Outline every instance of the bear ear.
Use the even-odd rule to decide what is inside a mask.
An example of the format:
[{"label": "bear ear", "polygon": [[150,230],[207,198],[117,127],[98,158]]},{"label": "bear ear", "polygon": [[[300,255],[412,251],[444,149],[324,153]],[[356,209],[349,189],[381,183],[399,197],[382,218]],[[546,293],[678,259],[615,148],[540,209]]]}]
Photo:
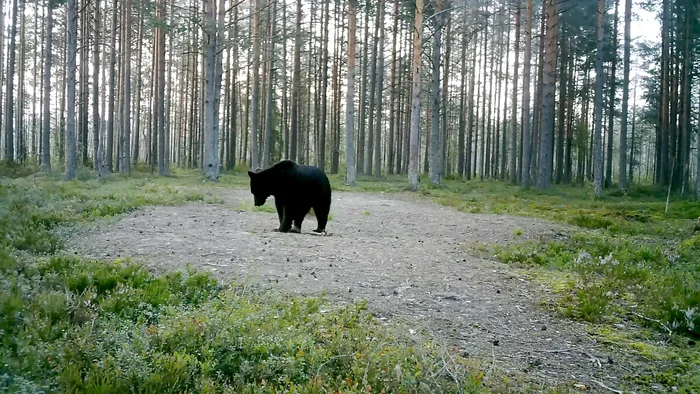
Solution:
[{"label": "bear ear", "polygon": [[248,174],[250,178],[253,178],[256,174],[256,172],[250,171],[249,169]]}]

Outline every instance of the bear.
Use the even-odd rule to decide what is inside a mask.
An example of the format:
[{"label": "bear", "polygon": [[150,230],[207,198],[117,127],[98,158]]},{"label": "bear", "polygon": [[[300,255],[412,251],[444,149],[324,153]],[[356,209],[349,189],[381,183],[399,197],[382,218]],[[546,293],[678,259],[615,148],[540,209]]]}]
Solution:
[{"label": "bear", "polygon": [[276,209],[278,214],[280,225],[275,231],[283,232],[300,233],[303,220],[312,208],[317,220],[317,227],[313,232],[325,234],[325,230],[331,205],[331,189],[330,182],[326,174],[318,167],[298,164],[291,160],[283,160],[264,170],[248,171],[250,179],[250,190],[254,197],[255,206],[263,206],[270,195],[274,196]]}]

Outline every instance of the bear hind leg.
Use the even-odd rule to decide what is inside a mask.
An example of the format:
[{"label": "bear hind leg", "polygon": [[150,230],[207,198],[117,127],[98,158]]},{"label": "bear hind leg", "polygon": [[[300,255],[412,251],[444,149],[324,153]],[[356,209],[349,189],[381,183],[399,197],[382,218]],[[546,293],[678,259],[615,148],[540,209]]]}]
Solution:
[{"label": "bear hind leg", "polygon": [[317,228],[313,231],[317,233],[321,233],[325,232],[325,228],[327,224],[330,208],[330,204],[321,204],[313,207],[314,211],[316,215],[317,223]]},{"label": "bear hind leg", "polygon": [[301,229],[302,223],[306,215],[306,213],[300,214],[302,213],[297,213],[295,218],[293,222],[293,226],[290,232],[297,233],[301,233]]}]

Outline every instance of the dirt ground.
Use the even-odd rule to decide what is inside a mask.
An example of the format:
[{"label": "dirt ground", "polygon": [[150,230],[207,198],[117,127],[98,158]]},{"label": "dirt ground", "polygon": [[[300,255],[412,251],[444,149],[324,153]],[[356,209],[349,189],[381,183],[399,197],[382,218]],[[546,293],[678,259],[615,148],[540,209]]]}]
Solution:
[{"label": "dirt ground", "polygon": [[426,327],[429,332],[483,361],[484,365],[513,377],[524,376],[544,386],[563,382],[585,385],[588,392],[610,392],[601,386],[620,387],[624,375],[638,371],[642,361],[603,346],[585,332],[587,326],[556,317],[538,305],[551,296],[547,289],[535,285],[510,266],[472,256],[468,246],[476,242],[493,244],[514,241],[516,229],[523,230],[519,239],[560,236],[562,230],[552,223],[528,218],[469,214],[404,195],[334,192],[327,237],[311,234],[316,225],[315,217],[307,217],[300,234],[284,234],[271,231],[278,226],[277,214],[251,211],[252,197],[248,191],[223,189],[216,193],[224,202],[214,205],[200,203],[177,207],[155,207],[122,216],[107,223],[98,223],[73,232],[68,241],[71,251],[99,258],[130,257],[157,270],[184,269],[187,263],[197,268],[212,271],[219,277],[279,291],[313,296],[325,291],[330,299],[340,301],[367,300],[369,306],[385,323],[397,318],[416,326],[417,332]]}]

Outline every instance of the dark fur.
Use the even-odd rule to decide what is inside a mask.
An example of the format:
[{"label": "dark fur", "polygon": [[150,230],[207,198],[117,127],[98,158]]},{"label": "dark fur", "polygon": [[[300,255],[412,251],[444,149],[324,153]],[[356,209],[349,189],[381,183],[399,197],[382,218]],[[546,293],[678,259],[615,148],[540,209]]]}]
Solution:
[{"label": "dark fur", "polygon": [[319,226],[313,232],[323,233],[327,224],[331,203],[331,187],[328,178],[324,172],[317,167],[298,164],[290,160],[283,160],[264,170],[249,171],[251,193],[254,195],[255,206],[263,206],[270,195],[275,197],[275,204],[280,224],[278,231],[285,232],[301,232],[301,226],[304,219],[312,208],[314,212]]}]

